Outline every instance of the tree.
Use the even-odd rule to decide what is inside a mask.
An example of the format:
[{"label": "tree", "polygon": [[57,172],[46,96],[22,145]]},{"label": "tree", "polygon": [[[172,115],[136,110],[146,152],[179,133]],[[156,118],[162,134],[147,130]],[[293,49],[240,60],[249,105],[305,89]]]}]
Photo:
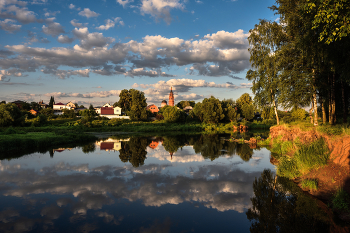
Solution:
[{"label": "tree", "polygon": [[129,142],[122,142],[122,147],[119,152],[119,156],[122,162],[127,163],[125,162],[129,162],[131,163],[133,167],[138,167],[144,164],[144,159],[145,161],[147,153],[146,149],[148,145],[147,140],[147,138],[137,137],[131,137]]},{"label": "tree", "polygon": [[132,100],[132,92],[136,89],[129,89],[131,90],[124,89],[120,92],[119,97],[119,101],[113,104],[114,107],[118,106],[123,109],[122,110],[123,112],[127,112],[131,110]]},{"label": "tree", "polygon": [[185,100],[187,101],[180,101],[179,104],[178,102],[176,106],[182,109],[183,109],[188,106],[194,107],[195,105],[195,101],[189,101]]},{"label": "tree", "polygon": [[282,45],[283,39],[282,26],[275,22],[271,22],[264,20],[260,20],[260,23],[250,30],[250,34],[248,40],[251,47],[248,49],[250,53],[250,60],[252,69],[247,72],[246,78],[253,82],[252,90],[255,95],[254,99],[259,107],[266,107],[266,105],[273,105],[276,117],[277,123],[279,126],[279,119],[277,109],[276,97],[279,94],[278,89],[280,75],[279,68],[277,65],[278,53],[278,48]]},{"label": "tree", "polygon": [[20,126],[24,124],[25,120],[23,115],[19,108],[14,104],[13,103],[10,103],[6,104],[0,104],[0,125],[1,127],[12,126]]},{"label": "tree", "polygon": [[223,108],[222,110],[221,104],[219,100],[212,96],[209,99],[207,98],[204,99],[201,104],[197,103],[195,106],[194,113],[202,122],[209,123],[217,123],[225,117],[223,113]]},{"label": "tree", "polygon": [[248,120],[250,120],[254,118],[254,108],[253,104],[250,104],[246,103],[242,105],[242,113],[243,117],[247,119]]},{"label": "tree", "polygon": [[181,117],[183,114],[181,114],[182,110],[179,109],[175,106],[164,106],[162,109],[162,114],[164,118],[165,121],[170,122],[177,122],[181,120],[182,120]]},{"label": "tree", "polygon": [[54,109],[53,108],[53,106],[55,103],[54,98],[52,95],[50,98],[49,104],[48,104],[50,108]]},{"label": "tree", "polygon": [[239,109],[242,109],[242,107],[244,104],[248,104],[249,105],[253,104],[253,101],[251,97],[248,93],[246,93],[242,94],[236,101],[236,104]]},{"label": "tree", "polygon": [[130,115],[131,120],[146,120],[147,118],[147,112],[146,108],[147,106],[146,99],[143,92],[133,89],[130,90],[132,98],[131,99],[131,107],[129,112],[128,113],[129,117]]},{"label": "tree", "polygon": [[92,104],[90,104],[89,109],[84,109],[86,110],[81,111],[81,114],[86,121],[92,121],[95,117],[96,116],[98,115],[95,110]]},{"label": "tree", "polygon": [[350,32],[350,27],[349,23],[350,19],[350,2],[346,0],[306,0],[306,7],[307,13],[311,13],[313,16],[312,25],[312,29],[319,32],[318,37],[319,41],[324,41],[324,43],[329,44],[336,41],[348,36]]},{"label": "tree", "polygon": [[42,114],[48,116],[53,116],[54,114],[54,112],[52,108],[48,107],[49,108],[45,108],[40,110],[40,114]]}]

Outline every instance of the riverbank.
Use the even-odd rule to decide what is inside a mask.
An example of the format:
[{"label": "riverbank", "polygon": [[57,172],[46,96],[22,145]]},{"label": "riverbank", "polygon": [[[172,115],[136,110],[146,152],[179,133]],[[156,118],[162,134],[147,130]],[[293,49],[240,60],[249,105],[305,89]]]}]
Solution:
[{"label": "riverbank", "polygon": [[350,136],[346,130],[340,130],[334,127],[326,126],[316,128],[305,123],[304,125],[284,125],[271,127],[269,138],[259,145],[270,145],[272,154],[271,162],[277,166],[277,175],[294,180],[303,190],[318,198],[323,201],[334,210],[339,219],[349,224],[350,222]]}]

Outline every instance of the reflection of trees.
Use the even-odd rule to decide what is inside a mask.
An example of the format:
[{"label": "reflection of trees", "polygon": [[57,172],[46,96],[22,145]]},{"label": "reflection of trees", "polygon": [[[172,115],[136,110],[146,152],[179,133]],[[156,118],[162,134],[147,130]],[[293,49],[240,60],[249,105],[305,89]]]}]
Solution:
[{"label": "reflection of trees", "polygon": [[185,143],[182,143],[178,137],[169,137],[167,136],[163,138],[163,144],[164,148],[167,152],[172,153],[176,152],[178,149],[179,148],[185,145]]},{"label": "reflection of trees", "polygon": [[131,137],[129,142],[122,142],[122,147],[119,151],[119,156],[122,162],[127,163],[125,162],[129,162],[135,167],[139,167],[139,166],[144,164],[144,160],[146,159],[146,153],[147,155],[146,149],[148,145],[147,138],[137,137]]},{"label": "reflection of trees", "polygon": [[241,144],[237,143],[236,153],[240,156],[242,160],[247,161],[245,162],[249,161],[253,154],[253,149],[250,148],[248,144],[245,143]]},{"label": "reflection of trees", "polygon": [[317,205],[316,200],[304,194],[302,190],[296,186],[293,182],[285,178],[275,177],[270,170],[264,170],[259,179],[255,179],[253,186],[255,197],[251,198],[253,207],[246,212],[247,217],[252,223],[250,228],[250,232],[298,232],[329,232],[329,226],[326,219],[326,216]]},{"label": "reflection of trees", "polygon": [[85,153],[85,154],[94,152],[96,148],[95,149],[95,145],[94,143],[91,143],[87,144],[83,146],[82,147],[82,152]]},{"label": "reflection of trees", "polygon": [[231,155],[235,154],[236,148],[237,143],[227,141],[223,140],[220,139],[220,135],[214,134],[210,135],[204,134],[206,135],[201,135],[198,140],[197,140],[193,143],[193,147],[196,153],[201,153],[201,155],[205,158],[209,158],[212,160],[214,160],[219,157],[223,155]]}]

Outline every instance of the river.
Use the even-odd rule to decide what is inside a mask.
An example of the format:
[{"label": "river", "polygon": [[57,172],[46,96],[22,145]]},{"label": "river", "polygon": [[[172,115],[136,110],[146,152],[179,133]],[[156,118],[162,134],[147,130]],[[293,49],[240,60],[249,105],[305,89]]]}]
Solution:
[{"label": "river", "polygon": [[[316,224],[313,229],[317,232],[328,229],[315,206],[307,207],[305,211],[287,209],[299,205],[305,197],[294,187],[285,189],[293,184],[275,179],[275,166],[270,163],[270,150],[228,141],[230,135],[181,135],[160,137],[112,137],[79,147],[69,148],[53,148],[46,152],[29,154],[13,159],[3,159],[0,163],[0,232],[263,232],[289,232],[280,230],[300,224],[297,232],[311,232],[303,224]],[[265,229],[270,224],[271,230]],[[284,217],[281,211],[287,212]],[[265,199],[265,207],[261,204]],[[310,203],[308,198],[305,202]]]}]

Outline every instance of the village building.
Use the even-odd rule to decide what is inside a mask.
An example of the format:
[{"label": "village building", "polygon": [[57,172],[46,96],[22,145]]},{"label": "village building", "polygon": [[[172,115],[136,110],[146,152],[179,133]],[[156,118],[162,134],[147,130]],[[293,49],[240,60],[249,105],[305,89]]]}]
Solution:
[{"label": "village building", "polygon": [[64,104],[60,102],[58,103],[53,105],[53,110],[61,110],[66,109],[70,110],[71,108],[71,107]]},{"label": "village building", "polygon": [[159,111],[159,109],[156,105],[152,104],[153,105],[148,105],[147,108],[147,110],[151,111],[153,113],[158,113]]},{"label": "village building", "polygon": [[71,109],[75,109],[76,107],[76,105],[70,101],[71,102],[69,102],[65,105],[71,108]]},{"label": "village building", "polygon": [[36,116],[38,113],[38,111],[33,109],[32,108],[29,112],[33,115]]},{"label": "village building", "polygon": [[110,119],[114,118],[129,119],[131,118],[128,116],[121,116],[122,112],[120,107],[117,107],[119,106],[114,107],[108,103],[106,103],[106,104],[99,108],[95,108],[96,113],[100,115],[102,117],[106,117]]},{"label": "village building", "polygon": [[167,101],[165,100],[164,99],[161,103],[161,108],[167,105]]},{"label": "village building", "polygon": [[169,106],[174,106],[174,95],[172,90],[172,86],[171,89],[169,96]]},{"label": "village building", "polygon": [[38,102],[39,106],[44,109],[48,107],[49,106],[42,101],[44,100],[42,100]]},{"label": "village building", "polygon": [[21,108],[22,104],[26,102],[23,101],[17,100],[12,102],[10,102],[16,104],[18,108]]},{"label": "village building", "polygon": [[150,148],[155,149],[158,147],[159,143],[160,142],[154,141],[152,141],[149,145]]}]

